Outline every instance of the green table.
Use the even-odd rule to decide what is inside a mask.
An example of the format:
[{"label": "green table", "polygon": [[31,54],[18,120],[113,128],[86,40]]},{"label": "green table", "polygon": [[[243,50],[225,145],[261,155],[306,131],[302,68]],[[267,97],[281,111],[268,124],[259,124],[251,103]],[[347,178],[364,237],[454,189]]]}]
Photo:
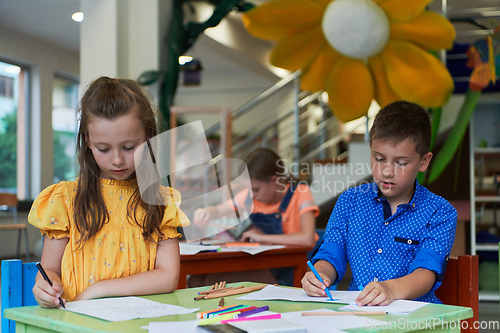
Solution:
[{"label": "green table", "polygon": [[[196,313],[163,317],[140,319],[118,322],[110,322],[58,309],[46,309],[39,306],[23,307],[6,309],[4,315],[5,317],[16,321],[16,333],[41,332],[148,332],[140,326],[147,326],[149,322],[158,321],[182,321],[196,319]],[[375,320],[394,322],[391,332],[420,331],[419,327],[435,332],[460,332],[457,321],[472,317],[472,308],[443,305],[429,304],[407,315],[401,315],[393,314],[372,316]],[[217,307],[219,299],[194,301],[194,296],[201,290],[208,290],[207,286],[198,288],[184,289],[168,294],[143,296],[147,299],[164,303],[177,305],[187,308],[200,308],[200,311],[207,311]],[[343,305],[337,304],[306,302],[272,301],[242,301],[233,299],[243,295],[236,295],[225,298],[225,304],[243,304],[263,306],[269,305],[271,311],[282,313],[294,311],[302,311],[325,308],[335,310]],[[347,331],[354,332],[381,332],[389,330],[360,328]],[[443,328],[439,323],[434,329],[429,330],[429,324],[435,323],[440,320],[449,324]],[[398,328],[396,322],[403,320],[409,329]],[[239,285],[252,286],[258,284],[248,282],[227,285]]]}]

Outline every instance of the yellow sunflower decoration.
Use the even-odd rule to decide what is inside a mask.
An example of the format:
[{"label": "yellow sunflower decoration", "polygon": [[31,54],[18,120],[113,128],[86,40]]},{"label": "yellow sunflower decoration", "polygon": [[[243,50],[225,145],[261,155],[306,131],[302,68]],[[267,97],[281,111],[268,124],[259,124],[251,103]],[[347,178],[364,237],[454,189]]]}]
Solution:
[{"label": "yellow sunflower decoration", "polygon": [[402,98],[428,107],[440,107],[447,101],[454,88],[452,78],[444,65],[428,51],[451,48],[455,37],[455,31],[451,23],[442,16],[424,9],[433,0],[271,0],[243,14],[243,21],[248,31],[256,37],[278,41],[271,54],[271,64],[293,71],[302,69],[301,87],[305,90],[314,91],[325,90],[328,94],[331,107],[338,118],[345,122],[365,116],[373,98],[382,106]]}]

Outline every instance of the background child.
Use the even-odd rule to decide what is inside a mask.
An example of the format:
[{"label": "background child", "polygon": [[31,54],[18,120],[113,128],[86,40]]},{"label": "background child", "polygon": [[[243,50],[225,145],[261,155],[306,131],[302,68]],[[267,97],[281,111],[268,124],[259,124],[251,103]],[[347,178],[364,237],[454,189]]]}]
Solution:
[{"label": "background child", "polygon": [[[148,99],[138,84],[131,80],[101,77],[90,84],[80,103],[80,125],[77,141],[77,154],[79,162],[79,176],[76,181],[62,182],[50,186],[40,193],[33,205],[28,218],[30,223],[39,228],[45,237],[41,263],[53,284],[52,288],[38,273],[33,291],[36,299],[42,307],[57,307],[59,295],[68,301],[114,296],[140,295],[172,292],[177,286],[180,267],[177,227],[188,224],[187,218],[175,205],[159,206],[146,204],[140,197],[135,173],[134,152],[143,143],[157,134],[156,116]],[[180,203],[180,194],[171,188],[176,203]]]},{"label": "background child", "polygon": [[[315,218],[319,213],[319,208],[315,204],[309,188],[306,184],[298,184],[288,176],[282,159],[273,151],[267,148],[258,148],[249,154],[245,160],[250,178],[253,197],[253,210],[250,218],[253,224],[252,228],[242,234],[241,240],[276,244],[313,246],[319,237],[315,233]],[[202,224],[226,215],[234,211],[232,201],[219,205],[197,210],[194,215],[194,224]],[[252,206],[248,203],[247,192],[242,192],[241,195],[237,195],[236,200],[248,207]]]},{"label": "background child", "polygon": [[431,126],[428,113],[417,104],[401,101],[387,105],[381,109],[375,119],[370,134],[371,161],[374,183],[364,184],[346,191],[340,196],[329,220],[323,243],[312,260],[326,285],[319,282],[311,271],[302,278],[303,289],[311,296],[325,296],[325,288],[342,280],[348,260],[352,271],[352,277],[349,290],[362,290],[356,301],[359,305],[386,305],[397,299],[415,299],[420,301],[440,303],[434,292],[440,285],[446,268],[446,263],[454,242],[457,215],[455,208],[444,199],[430,192],[416,181],[417,173],[426,171],[432,156],[430,150]]},{"label": "background child", "polygon": [[[315,232],[315,218],[319,213],[319,208],[314,202],[310,189],[306,184],[299,184],[288,176],[282,159],[272,150],[265,148],[258,148],[249,154],[245,160],[250,178],[253,195],[253,210],[250,216],[253,226],[247,231],[242,234],[241,240],[274,244],[313,246],[319,237]],[[235,211],[231,201],[220,205],[197,210],[194,215],[193,220],[195,224],[202,224],[221,217]],[[293,274],[284,273],[274,273],[278,279],[278,283],[291,285],[290,275],[293,279]],[[242,207],[249,197],[246,192],[241,192],[236,198]],[[286,280],[280,280],[279,275],[287,276]],[[251,203],[246,202],[245,206],[250,207]]]}]

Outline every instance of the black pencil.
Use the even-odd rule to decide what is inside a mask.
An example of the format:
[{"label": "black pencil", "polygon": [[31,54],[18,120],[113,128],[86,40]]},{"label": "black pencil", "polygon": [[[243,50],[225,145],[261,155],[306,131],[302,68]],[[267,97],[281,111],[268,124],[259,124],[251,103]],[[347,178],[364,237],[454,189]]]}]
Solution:
[{"label": "black pencil", "polygon": [[[44,270],[40,262],[39,261],[36,265],[39,271],[43,277],[50,285],[50,286],[54,286],[53,285],[51,281]],[[59,302],[61,306],[65,309],[64,303],[63,302],[61,298],[59,296]]]}]

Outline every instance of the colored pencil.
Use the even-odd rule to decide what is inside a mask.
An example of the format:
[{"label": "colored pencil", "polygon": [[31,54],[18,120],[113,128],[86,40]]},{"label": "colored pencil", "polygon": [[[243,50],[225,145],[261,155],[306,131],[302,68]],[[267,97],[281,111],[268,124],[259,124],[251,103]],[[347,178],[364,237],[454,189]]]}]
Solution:
[{"label": "colored pencil", "polygon": [[232,242],[230,243],[225,243],[226,247],[246,247],[253,246],[251,247],[260,246],[260,244],[259,243],[241,242]]},{"label": "colored pencil", "polygon": [[214,309],[198,313],[197,316],[198,320],[199,319],[203,318],[203,315],[209,313],[217,311],[224,309],[228,309],[227,308],[238,306],[235,304],[231,305],[229,305],[221,308],[219,309]]},{"label": "colored pencil", "polygon": [[242,284],[241,286],[233,287],[228,287],[219,289],[215,289],[204,291],[198,292],[199,295],[205,295],[213,293],[225,291],[225,290],[236,289],[244,288],[244,286]]},{"label": "colored pencil", "polygon": [[227,313],[236,312],[242,313],[248,311],[253,309],[251,308],[256,308],[254,307],[245,305],[244,307],[233,310],[227,311],[225,311],[221,313],[217,313],[213,315],[214,317],[222,315]]},{"label": "colored pencil", "polygon": [[262,307],[258,307],[252,310],[247,311],[242,313],[238,315],[238,318],[242,317],[246,317],[250,315],[262,312],[269,310],[269,306],[264,306]]},{"label": "colored pencil", "polygon": [[213,293],[206,295],[205,299],[209,299],[223,297],[228,296],[250,292],[260,290],[267,286],[267,283],[263,285],[251,287],[248,287],[240,289],[230,290],[219,293]]},{"label": "colored pencil", "polygon": [[237,306],[232,308],[221,310],[220,310],[207,314],[207,318],[209,318],[213,317],[217,315],[221,315],[225,314],[229,312],[233,312],[235,310],[239,310],[239,309],[247,307],[247,305],[239,305]]},{"label": "colored pencil", "polygon": [[198,322],[198,326],[202,326],[207,325],[225,320],[234,318],[234,316],[236,316],[238,312],[235,313],[231,313],[219,316],[201,320]]}]

